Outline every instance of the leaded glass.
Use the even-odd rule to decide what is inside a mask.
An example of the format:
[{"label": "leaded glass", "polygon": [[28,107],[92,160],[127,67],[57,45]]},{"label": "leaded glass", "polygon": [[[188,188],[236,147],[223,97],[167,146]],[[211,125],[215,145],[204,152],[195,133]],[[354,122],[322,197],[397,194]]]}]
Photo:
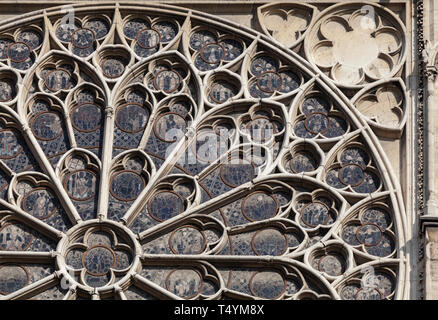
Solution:
[{"label": "leaded glass", "polygon": [[[15,26],[15,33],[0,32],[0,125],[0,295],[6,299],[87,299],[91,298],[150,299],[391,299],[403,297],[405,222],[400,188],[378,138],[387,129],[391,137],[403,130],[405,94],[401,80],[387,77],[403,74],[397,61],[405,54],[404,37],[396,29],[402,25],[393,17],[380,21],[373,33],[358,34],[358,4],[343,4],[348,21],[327,9],[317,21],[311,5],[285,2],[285,10],[270,4],[259,6],[257,18],[265,35],[210,16],[208,25],[197,11],[167,6],[108,4],[82,5],[74,20],[65,22],[56,11],[30,14]],[[352,41],[376,39],[377,56],[364,54],[369,63],[352,69],[347,63],[350,55],[333,40],[333,30],[352,35]],[[386,113],[399,112],[391,127],[373,114],[375,105]],[[291,17],[286,29],[271,22],[281,16]],[[42,279],[41,291],[30,286]],[[380,16],[381,7],[371,4]],[[286,38],[281,32],[293,29]],[[371,266],[373,272],[361,272]]]}]

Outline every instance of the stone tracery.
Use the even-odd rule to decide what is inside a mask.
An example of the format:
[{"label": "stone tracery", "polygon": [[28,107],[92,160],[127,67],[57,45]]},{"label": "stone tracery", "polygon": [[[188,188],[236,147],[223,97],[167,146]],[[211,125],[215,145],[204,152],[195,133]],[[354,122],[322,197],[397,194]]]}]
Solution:
[{"label": "stone tracery", "polygon": [[[360,31],[360,5],[344,5],[331,7],[315,22],[315,7],[291,4],[287,11],[264,5],[258,16],[268,36],[283,44],[282,26],[274,21],[296,19],[293,41],[286,39],[287,47],[294,49],[304,45],[306,59],[313,65],[302,63],[298,54],[265,37],[211,20],[207,26],[202,16],[151,7],[103,7],[98,15],[79,5],[73,24],[65,24],[58,10],[35,15],[33,22],[0,29],[0,210],[0,294],[6,299],[41,297],[43,288],[52,288],[46,298],[90,298],[96,291],[101,299],[138,297],[184,299],[401,299],[403,291],[395,289],[406,277],[403,266],[404,224],[400,190],[376,137],[400,135],[405,124],[403,82],[399,77],[375,83],[380,74],[369,64],[381,62],[388,78],[400,75],[405,55],[404,36],[393,29],[403,24],[380,6],[373,5],[377,17],[369,33]],[[324,60],[332,55],[349,60],[327,28],[328,23],[360,38],[373,38],[377,46],[370,59],[354,69],[346,61]],[[397,118],[389,124],[374,116],[371,108],[382,105]],[[352,100],[332,89],[333,83],[358,90]],[[361,283],[373,276],[372,285],[364,288]],[[7,256],[12,250],[22,259]],[[31,262],[38,256],[41,263]]]}]

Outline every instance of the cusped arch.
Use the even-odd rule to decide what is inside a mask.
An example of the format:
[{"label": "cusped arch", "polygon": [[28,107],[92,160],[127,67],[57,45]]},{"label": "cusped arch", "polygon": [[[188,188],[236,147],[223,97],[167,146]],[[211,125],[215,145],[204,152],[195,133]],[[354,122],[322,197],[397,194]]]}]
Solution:
[{"label": "cusped arch", "polygon": [[[66,299],[87,297],[128,299],[135,291],[156,298],[211,299],[338,299],[348,297],[392,299],[406,297],[407,269],[405,265],[406,225],[401,189],[377,136],[399,136],[407,119],[402,106],[396,129],[380,125],[362,113],[356,102],[380,86],[398,83],[404,91],[402,80],[387,80],[366,86],[351,100],[341,89],[345,87],[322,73],[309,55],[308,44],[319,21],[314,6],[291,4],[285,9],[265,4],[258,12],[260,21],[269,20],[263,28],[264,34],[211,15],[169,5],[80,4],[72,6],[77,16],[71,23],[62,20],[61,7],[34,12],[18,22],[6,21],[0,26],[0,39],[12,38],[8,33],[16,22],[17,35],[38,22],[44,24],[40,46],[35,47],[29,68],[12,64],[0,69],[0,85],[11,92],[0,104],[0,156],[1,190],[7,190],[7,197],[0,197],[0,205],[8,211],[0,223],[2,229],[14,217],[58,241],[59,255],[44,258],[58,278],[46,278],[52,288]],[[17,150],[10,149],[12,127],[23,128],[24,144],[28,146],[42,168],[25,168],[16,176]],[[31,196],[48,198],[48,187],[53,188],[61,208],[57,212],[65,215],[67,228],[38,215],[38,201],[23,201]],[[295,15],[301,17],[309,31],[298,25],[295,40],[281,46],[270,21]],[[381,276],[382,285],[365,294],[357,274],[361,266],[374,267]],[[28,287],[24,278],[11,292],[1,293],[5,299],[29,298],[43,292],[48,286]],[[51,148],[57,150],[61,119],[70,151],[56,158]],[[390,73],[393,77],[405,58],[403,44],[396,64]],[[380,6],[373,6],[394,24],[401,23]],[[345,8],[351,11],[349,4],[328,8],[322,15]],[[397,285],[394,290],[387,289],[384,274]],[[35,38],[30,32],[24,42],[30,48]],[[379,188],[372,189],[372,174],[380,180]],[[393,32],[379,19],[380,32]],[[177,290],[176,285],[184,277],[188,284]],[[307,55],[301,56],[298,49],[303,44]],[[354,225],[346,237],[343,229]],[[331,169],[339,171],[328,180]],[[342,26],[345,21],[329,17]],[[246,280],[238,286],[236,276]],[[5,241],[0,230],[0,246]],[[97,257],[103,264],[92,264]],[[56,110],[59,122],[53,121]],[[178,134],[166,135],[172,129]]]}]

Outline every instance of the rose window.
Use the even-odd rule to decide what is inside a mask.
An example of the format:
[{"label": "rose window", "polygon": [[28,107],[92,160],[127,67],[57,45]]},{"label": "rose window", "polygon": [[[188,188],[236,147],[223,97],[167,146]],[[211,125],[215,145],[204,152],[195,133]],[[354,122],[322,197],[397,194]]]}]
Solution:
[{"label": "rose window", "polygon": [[[317,16],[315,6],[292,2],[280,8],[277,3],[258,6],[259,31],[183,8],[168,6],[98,4],[75,7],[74,20],[63,19],[61,8],[33,13],[15,20],[13,30],[6,22],[0,26],[0,299],[210,299],[401,299],[406,294],[403,285],[410,281],[405,266],[406,225],[401,189],[383,147],[404,132],[406,103],[401,70],[405,55],[405,42],[400,19],[374,4],[375,20],[364,20],[358,4],[331,5]],[[348,47],[363,52],[358,62],[352,59]],[[376,106],[391,118],[376,116]]]}]

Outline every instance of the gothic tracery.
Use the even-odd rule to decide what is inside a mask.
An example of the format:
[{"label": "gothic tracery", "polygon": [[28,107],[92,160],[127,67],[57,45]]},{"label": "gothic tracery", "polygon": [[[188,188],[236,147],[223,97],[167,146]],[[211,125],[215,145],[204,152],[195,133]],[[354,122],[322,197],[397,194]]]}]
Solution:
[{"label": "gothic tracery", "polygon": [[[371,20],[360,4],[335,5],[320,13],[314,6],[289,3],[285,8],[273,3],[259,8],[258,17],[265,35],[184,9],[105,5],[96,10],[83,5],[74,7],[74,19],[68,22],[59,9],[36,13],[29,19],[0,26],[0,290],[1,298],[66,299],[112,298],[131,299],[397,299],[404,298],[403,284],[406,278],[404,263],[405,227],[401,190],[377,137],[399,138],[406,122],[403,68],[406,52],[403,22],[380,5],[369,5],[375,14]],[[351,62],[342,49],[344,36],[357,42],[372,42],[360,61]],[[349,96],[334,88],[354,90]]]}]

